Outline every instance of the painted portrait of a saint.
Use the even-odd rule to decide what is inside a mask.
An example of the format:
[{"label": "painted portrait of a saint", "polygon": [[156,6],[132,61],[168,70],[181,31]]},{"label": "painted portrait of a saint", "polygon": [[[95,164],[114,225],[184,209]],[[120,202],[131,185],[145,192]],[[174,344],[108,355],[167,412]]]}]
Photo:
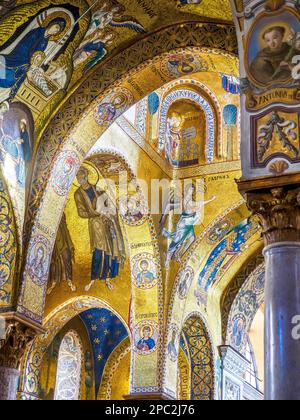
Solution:
[{"label": "painted portrait of a saint", "polygon": [[260,85],[276,85],[292,83],[293,59],[295,56],[299,56],[300,52],[300,24],[298,19],[292,13],[284,12],[277,21],[266,17],[259,20],[251,34],[249,39],[248,50],[248,62],[249,74],[254,83]]}]

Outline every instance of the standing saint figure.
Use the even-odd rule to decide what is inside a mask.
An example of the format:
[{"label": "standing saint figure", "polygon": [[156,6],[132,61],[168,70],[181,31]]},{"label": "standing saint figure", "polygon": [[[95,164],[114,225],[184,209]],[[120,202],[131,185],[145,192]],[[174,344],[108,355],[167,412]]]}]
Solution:
[{"label": "standing saint figure", "polygon": [[62,219],[59,227],[52,257],[52,260],[50,268],[50,278],[51,284],[48,290],[48,295],[50,295],[57,285],[59,285],[65,282],[67,283],[72,292],[76,292],[76,288],[72,281],[73,279],[73,263],[75,260],[75,248],[68,228],[65,214],[63,213]]},{"label": "standing saint figure", "polygon": [[84,219],[88,219],[91,251],[92,253],[92,267],[91,280],[90,284],[86,287],[86,291],[90,290],[97,280],[104,280],[108,288],[112,290],[113,286],[109,280],[118,277],[120,265],[125,261],[125,246],[121,230],[117,216],[111,215],[106,215],[105,212],[100,210],[98,204],[100,198],[105,200],[105,204],[108,205],[105,191],[96,188],[96,185],[90,184],[88,177],[89,173],[87,169],[83,167],[79,171],[77,175],[77,179],[80,185],[74,196],[79,216]]},{"label": "standing saint figure", "polygon": [[27,122],[24,118],[20,122],[20,128],[19,151],[19,156],[18,171],[17,169],[18,175],[18,180],[21,185],[25,186],[26,180],[27,166],[31,161],[32,153],[31,155],[31,150],[30,139],[28,130],[27,126]]}]

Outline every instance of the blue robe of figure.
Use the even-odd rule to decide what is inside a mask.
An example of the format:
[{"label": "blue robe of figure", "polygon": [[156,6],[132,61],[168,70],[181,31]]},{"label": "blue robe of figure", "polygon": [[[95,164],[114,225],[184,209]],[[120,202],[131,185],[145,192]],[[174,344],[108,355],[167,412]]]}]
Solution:
[{"label": "blue robe of figure", "polygon": [[137,348],[142,351],[148,351],[152,350],[155,346],[156,345],[154,340],[152,338],[146,339],[142,338],[138,343]]},{"label": "blue robe of figure", "polygon": [[25,186],[26,180],[26,164],[28,164],[31,160],[31,150],[30,143],[29,134],[27,130],[25,130],[21,132],[20,138],[22,142],[20,146],[20,161],[17,168],[17,173],[18,181],[20,185]]},{"label": "blue robe of figure", "polygon": [[9,54],[0,54],[5,60],[6,69],[5,70],[5,78],[0,78],[0,88],[12,88],[10,96],[11,100],[15,96],[20,87],[27,77],[27,73],[30,67],[30,62],[33,54],[39,51],[44,52],[48,46],[49,40],[45,35],[47,29],[40,27],[30,31]]},{"label": "blue robe of figure", "polygon": [[22,143],[20,148],[21,150],[21,158],[27,163],[31,161],[31,148],[30,143],[29,134],[27,130],[23,130],[25,131],[22,131],[20,136]]},{"label": "blue robe of figure", "polygon": [[98,42],[93,43],[89,43],[82,49],[86,52],[95,52],[97,53],[95,57],[94,57],[86,64],[85,69],[87,71],[94,67],[100,61],[104,58],[107,53],[106,47],[105,49],[106,44],[100,41]]}]

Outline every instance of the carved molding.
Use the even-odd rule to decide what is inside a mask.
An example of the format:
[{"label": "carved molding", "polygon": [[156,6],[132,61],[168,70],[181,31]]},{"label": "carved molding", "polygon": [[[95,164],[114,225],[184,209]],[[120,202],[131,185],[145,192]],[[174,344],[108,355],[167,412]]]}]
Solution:
[{"label": "carved molding", "polygon": [[254,216],[258,217],[262,230],[262,235],[265,241],[265,245],[271,245],[275,243],[286,242],[300,242],[300,185],[287,186],[284,186],[256,191],[245,192],[245,196],[248,207]]},{"label": "carved molding", "polygon": [[223,369],[236,376],[241,379],[243,378],[248,368],[249,368],[250,362],[247,360],[235,350],[232,347],[228,346],[221,346],[220,345],[219,350],[221,356],[222,364]]}]

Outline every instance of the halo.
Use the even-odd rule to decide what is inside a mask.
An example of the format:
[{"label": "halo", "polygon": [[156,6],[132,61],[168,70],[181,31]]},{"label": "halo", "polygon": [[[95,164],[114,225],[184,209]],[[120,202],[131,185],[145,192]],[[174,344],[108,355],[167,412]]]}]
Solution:
[{"label": "halo", "polygon": [[42,20],[40,25],[45,28],[49,26],[49,24],[56,20],[57,19],[65,20],[66,26],[64,30],[58,34],[50,37],[50,40],[54,42],[61,40],[68,33],[72,26],[72,22],[71,18],[68,13],[61,11],[57,12],[55,12],[47,16]]},{"label": "halo", "polygon": [[[81,165],[81,166],[77,173],[79,172],[79,170],[83,168],[87,170],[88,172],[88,182],[92,185],[97,185],[100,179],[100,175],[95,165],[90,162],[86,161]],[[74,180],[73,184],[76,188],[80,188],[80,185],[75,181]]]},{"label": "halo", "polygon": [[[122,108],[125,105],[127,101],[127,96],[123,93],[121,92],[117,94],[112,97],[110,102],[118,109]],[[117,98],[121,98],[122,99],[121,103],[116,105],[115,102],[115,101]]]},{"label": "halo", "polygon": [[264,26],[262,30],[259,32],[258,37],[258,41],[261,49],[265,47],[265,42],[263,36],[264,33],[268,30],[273,27],[282,27],[284,28],[286,32],[285,31],[284,41],[286,41],[288,37],[291,30],[291,26],[288,23],[280,21],[275,21],[273,22],[268,24]]},{"label": "halo", "polygon": [[154,329],[151,325],[147,324],[145,325],[143,325],[140,329],[140,337],[143,337],[144,336],[143,331],[144,333],[145,328],[150,329],[150,336],[153,337],[154,333]]},{"label": "halo", "polygon": [[31,64],[35,59],[39,54],[41,56],[43,61],[45,60],[46,56],[46,54],[42,51],[37,51],[32,55],[31,60]]},{"label": "halo", "polygon": [[43,250],[44,254],[43,258],[44,257],[45,257],[47,252],[46,247],[45,248],[44,244],[40,243],[37,243],[34,251],[34,256],[36,259],[38,255],[38,251],[41,249]]},{"label": "halo", "polygon": [[138,267],[141,271],[142,270],[141,266],[142,262],[143,262],[147,261],[148,267],[149,269],[151,267],[151,263],[144,258],[143,260],[142,258],[140,262],[139,260]]}]

